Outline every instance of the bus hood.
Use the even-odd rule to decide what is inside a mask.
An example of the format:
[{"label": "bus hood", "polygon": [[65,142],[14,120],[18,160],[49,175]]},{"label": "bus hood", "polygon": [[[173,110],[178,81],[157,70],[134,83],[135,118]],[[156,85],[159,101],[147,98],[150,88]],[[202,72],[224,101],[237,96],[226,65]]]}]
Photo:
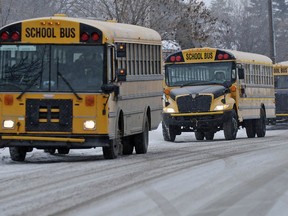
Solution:
[{"label": "bus hood", "polygon": [[222,95],[224,95],[226,87],[219,85],[220,86],[210,85],[202,85],[200,86],[190,86],[179,88],[173,89],[170,91],[170,95],[173,100],[175,100],[176,96],[190,94],[188,95],[197,94],[213,94],[215,99],[216,98]]}]

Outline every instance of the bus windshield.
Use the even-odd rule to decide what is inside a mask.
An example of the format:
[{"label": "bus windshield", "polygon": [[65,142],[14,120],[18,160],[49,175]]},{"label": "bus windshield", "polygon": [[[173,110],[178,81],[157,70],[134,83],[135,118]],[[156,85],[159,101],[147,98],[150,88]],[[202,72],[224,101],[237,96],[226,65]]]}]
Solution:
[{"label": "bus windshield", "polygon": [[288,76],[284,76],[284,75],[282,76],[275,76],[274,78],[275,84],[275,88],[278,89],[288,89]]},{"label": "bus windshield", "polygon": [[232,70],[233,62],[224,62],[218,63],[219,62],[211,63],[204,63],[182,64],[173,64],[165,66],[165,74],[166,84],[169,86],[175,86],[194,85],[209,84],[213,84],[217,83],[222,84],[226,82],[230,82],[237,77],[235,77],[235,70],[236,69]]},{"label": "bus windshield", "polygon": [[71,92],[72,89],[77,92],[91,92],[100,91],[103,80],[103,73],[104,63],[103,59],[104,53],[104,46],[102,45],[93,46],[71,45],[0,45],[0,91],[4,92],[9,91],[56,92]]}]

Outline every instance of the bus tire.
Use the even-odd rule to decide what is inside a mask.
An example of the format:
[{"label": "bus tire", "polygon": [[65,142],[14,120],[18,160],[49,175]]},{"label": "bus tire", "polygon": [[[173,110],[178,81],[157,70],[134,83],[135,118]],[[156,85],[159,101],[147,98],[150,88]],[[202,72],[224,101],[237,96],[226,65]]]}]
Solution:
[{"label": "bus tire", "polygon": [[255,130],[258,138],[259,137],[265,137],[266,133],[266,116],[265,111],[262,107],[260,110],[260,119],[255,120]]},{"label": "bus tire", "polygon": [[173,131],[173,127],[171,125],[167,125],[163,120],[162,122],[162,134],[165,141],[174,142],[176,138],[176,133],[174,129]]},{"label": "bus tire", "polygon": [[123,151],[123,155],[131,155],[133,153],[134,147],[133,142],[132,144],[133,138],[133,136],[127,136],[122,138]]},{"label": "bus tire", "polygon": [[61,147],[62,148],[58,148],[57,150],[59,154],[69,154],[70,149],[69,148]]},{"label": "bus tire", "polygon": [[246,134],[248,138],[254,138],[256,134],[255,129],[254,120],[245,120],[245,124]]},{"label": "bus tire", "polygon": [[56,151],[56,149],[54,148],[46,148],[48,149],[44,149],[45,154],[46,153],[50,153],[48,154],[54,155]]},{"label": "bus tire", "polygon": [[103,155],[105,159],[113,159],[117,158],[120,151],[120,146],[121,142],[119,136],[120,138],[120,131],[118,128],[116,135],[117,136],[113,139],[109,140],[109,146],[107,147],[102,147]]},{"label": "bus tire", "polygon": [[237,135],[238,129],[238,125],[237,118],[235,110],[232,110],[231,113],[231,115],[229,119],[223,123],[223,127],[225,139],[228,140],[235,140]]},{"label": "bus tire", "polygon": [[212,141],[214,138],[214,134],[216,133],[212,132],[206,132],[204,133],[206,140],[208,140]]},{"label": "bus tire", "polygon": [[149,139],[149,123],[147,117],[145,120],[143,132],[139,134],[135,135],[134,139],[135,147],[136,154],[146,154],[148,149]]},{"label": "bus tire", "polygon": [[205,137],[204,132],[200,132],[196,131],[195,133],[194,131],[196,140],[204,140]]},{"label": "bus tire", "polygon": [[25,160],[26,154],[27,152],[25,147],[9,147],[10,156],[13,161],[17,161],[21,162]]}]

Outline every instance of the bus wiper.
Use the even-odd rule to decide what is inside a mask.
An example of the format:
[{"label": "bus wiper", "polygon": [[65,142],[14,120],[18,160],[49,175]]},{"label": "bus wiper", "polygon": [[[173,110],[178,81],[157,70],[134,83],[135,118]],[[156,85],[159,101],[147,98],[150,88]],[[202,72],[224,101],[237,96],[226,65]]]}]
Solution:
[{"label": "bus wiper", "polygon": [[31,84],[26,87],[16,99],[21,99],[24,94],[33,86],[40,77],[41,75],[41,73],[39,73],[39,75],[33,80],[32,80]]},{"label": "bus wiper", "polygon": [[82,99],[73,88],[63,75],[58,71],[57,70],[57,75],[61,77],[61,78],[69,88],[74,95],[75,95],[78,100],[82,100]]}]

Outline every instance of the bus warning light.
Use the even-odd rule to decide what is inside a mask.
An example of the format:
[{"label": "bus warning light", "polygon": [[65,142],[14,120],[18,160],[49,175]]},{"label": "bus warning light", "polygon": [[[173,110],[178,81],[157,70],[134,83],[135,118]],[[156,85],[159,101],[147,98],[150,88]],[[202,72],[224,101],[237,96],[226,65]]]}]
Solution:
[{"label": "bus warning light", "polygon": [[182,60],[181,56],[176,56],[176,61],[179,62]]},{"label": "bus warning light", "polygon": [[2,32],[1,36],[1,40],[4,41],[8,40],[9,38],[9,33],[5,31],[6,32]]},{"label": "bus warning light", "polygon": [[13,41],[17,41],[20,40],[20,36],[19,32],[13,32],[11,36],[11,37]]},{"label": "bus warning light", "polygon": [[94,34],[93,32],[91,37],[93,41],[98,41],[100,37],[98,33],[94,32]]},{"label": "bus warning light", "polygon": [[89,40],[89,34],[87,32],[83,32],[85,33],[82,33],[81,37],[81,41],[85,42]]}]

